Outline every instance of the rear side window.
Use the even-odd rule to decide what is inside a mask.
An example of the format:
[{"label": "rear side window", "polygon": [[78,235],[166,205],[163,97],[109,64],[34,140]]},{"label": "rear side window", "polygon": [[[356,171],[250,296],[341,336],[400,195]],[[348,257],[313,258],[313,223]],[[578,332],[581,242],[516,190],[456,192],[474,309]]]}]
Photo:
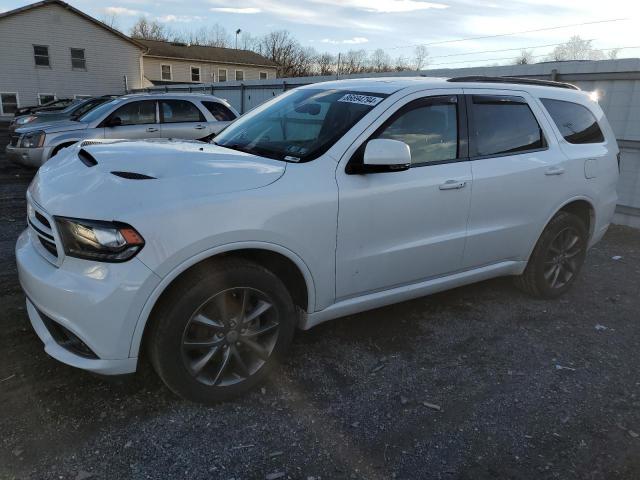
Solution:
[{"label": "rear side window", "polygon": [[212,115],[217,121],[231,121],[236,118],[235,114],[223,104],[217,102],[203,101],[202,103],[204,106]]},{"label": "rear side window", "polygon": [[471,156],[476,157],[515,154],[545,148],[546,144],[542,131],[533,113],[524,98],[515,96],[505,96],[473,95],[471,100],[472,122],[470,130],[471,144]]},{"label": "rear side window", "polygon": [[183,100],[163,100],[161,103],[161,107],[162,123],[202,122],[206,121],[201,111],[191,102]]},{"label": "rear side window", "polygon": [[568,142],[574,144],[579,144],[600,143],[604,142],[604,137],[595,117],[587,107],[576,103],[565,101],[549,99],[540,99],[549,113],[564,139]]}]

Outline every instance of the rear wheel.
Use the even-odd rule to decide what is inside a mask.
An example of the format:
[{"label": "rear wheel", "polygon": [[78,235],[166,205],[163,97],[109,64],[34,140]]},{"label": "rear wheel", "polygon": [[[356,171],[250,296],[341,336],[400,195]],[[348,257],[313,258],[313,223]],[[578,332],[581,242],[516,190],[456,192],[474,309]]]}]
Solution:
[{"label": "rear wheel", "polygon": [[161,303],[151,331],[148,343],[151,362],[162,380],[177,394],[187,399],[205,403],[213,403],[229,399],[248,391],[264,380],[288,349],[296,326],[297,313],[289,293],[280,280],[271,272],[256,264],[246,261],[227,259],[189,273]]},{"label": "rear wheel", "polygon": [[549,223],[539,239],[523,274],[515,279],[517,287],[534,296],[545,298],[555,298],[566,292],[575,281],[585,259],[588,240],[587,228],[579,217],[567,212],[559,212]]}]

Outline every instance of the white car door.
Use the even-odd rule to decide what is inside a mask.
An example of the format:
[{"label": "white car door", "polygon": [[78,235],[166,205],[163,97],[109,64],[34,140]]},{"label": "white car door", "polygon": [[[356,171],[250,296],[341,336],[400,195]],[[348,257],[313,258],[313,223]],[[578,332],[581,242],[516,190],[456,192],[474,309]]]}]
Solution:
[{"label": "white car door", "polygon": [[104,137],[108,139],[139,139],[156,138],[160,137],[160,127],[157,120],[156,100],[142,100],[127,103],[118,108],[105,119],[101,124],[104,129]]},{"label": "white car door", "polygon": [[546,118],[536,101],[528,93],[510,90],[465,89],[469,124],[469,149],[474,182],[463,268],[477,267],[508,260],[526,260],[548,218],[570,190],[566,183],[571,174],[567,172],[566,157],[561,150]]},{"label": "white car door", "polygon": [[[336,172],[339,191],[339,207],[336,264],[336,295],[338,300],[439,276],[459,270],[464,247],[471,190],[471,172],[466,149],[466,120],[463,109],[464,105],[459,104],[461,90],[444,90],[438,96],[424,97],[418,93],[406,98],[401,105],[385,114],[386,119],[369,128],[354,144],[355,153],[347,152],[348,159],[343,159]],[[366,174],[353,174],[354,167],[362,160],[362,153],[367,141],[374,138],[387,138],[404,141],[411,147],[412,167],[406,171]]]}]

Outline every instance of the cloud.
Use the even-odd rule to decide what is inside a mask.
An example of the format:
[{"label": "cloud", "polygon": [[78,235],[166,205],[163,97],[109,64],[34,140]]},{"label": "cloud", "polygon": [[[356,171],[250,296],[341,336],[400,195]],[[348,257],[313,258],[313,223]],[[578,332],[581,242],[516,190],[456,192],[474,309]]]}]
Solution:
[{"label": "cloud", "polygon": [[123,7],[110,6],[104,8],[103,11],[107,14],[112,15],[135,16],[146,15],[146,13],[142,11],[127,8]]},{"label": "cloud", "polygon": [[448,5],[440,3],[429,2],[418,0],[313,0],[315,3],[328,4],[345,8],[360,10],[367,12],[380,13],[402,13],[432,9],[447,9]]},{"label": "cloud", "polygon": [[359,44],[368,43],[369,41],[367,38],[363,37],[352,37],[354,38],[339,40],[326,38],[321,40],[321,43],[331,44],[335,45],[342,44]]},{"label": "cloud", "polygon": [[260,8],[252,7],[237,8],[233,7],[214,7],[209,9],[210,11],[215,12],[230,13],[241,14],[256,14],[262,11]]},{"label": "cloud", "polygon": [[194,21],[200,21],[205,19],[201,16],[181,15],[177,15],[169,14],[160,17],[156,17],[156,20],[163,23],[173,23],[171,22],[180,23],[186,23]]}]

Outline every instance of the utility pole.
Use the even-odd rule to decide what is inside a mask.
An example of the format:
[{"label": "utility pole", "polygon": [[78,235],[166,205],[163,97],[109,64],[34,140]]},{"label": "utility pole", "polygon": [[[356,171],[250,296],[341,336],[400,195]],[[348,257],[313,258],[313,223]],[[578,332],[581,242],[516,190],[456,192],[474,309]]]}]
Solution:
[{"label": "utility pole", "polygon": [[237,29],[235,33],[235,48],[237,51],[238,47],[238,36],[241,32],[241,29]]}]

